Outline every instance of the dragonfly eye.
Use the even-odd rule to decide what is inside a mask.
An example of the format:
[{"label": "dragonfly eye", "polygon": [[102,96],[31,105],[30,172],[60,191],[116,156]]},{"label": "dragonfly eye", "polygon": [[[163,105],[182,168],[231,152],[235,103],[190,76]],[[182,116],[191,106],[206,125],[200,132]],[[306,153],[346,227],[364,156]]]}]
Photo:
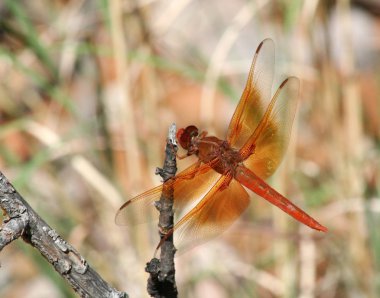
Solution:
[{"label": "dragonfly eye", "polygon": [[189,126],[184,129],[183,128],[178,130],[176,135],[177,139],[183,149],[188,150],[191,144],[192,139],[197,136],[198,136],[198,128],[192,125],[193,126]]}]

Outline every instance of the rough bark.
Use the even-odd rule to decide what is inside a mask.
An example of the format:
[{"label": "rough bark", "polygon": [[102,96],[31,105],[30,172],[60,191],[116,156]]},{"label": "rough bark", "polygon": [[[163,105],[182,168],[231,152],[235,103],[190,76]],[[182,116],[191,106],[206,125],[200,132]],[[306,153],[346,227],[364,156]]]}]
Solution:
[{"label": "rough bark", "polygon": [[125,298],[129,296],[126,293],[117,291],[106,282],[100,276],[74,248],[68,243],[37,214],[15,189],[4,175],[0,171],[0,206],[6,214],[0,232],[0,252],[7,244],[20,237],[39,251],[41,254],[70,285],[81,297],[100,297]]},{"label": "rough bark", "polygon": [[170,127],[166,147],[164,165],[162,169],[158,168],[155,174],[159,174],[164,179],[164,186],[160,200],[156,202],[156,208],[160,211],[159,221],[160,247],[160,259],[154,258],[147,264],[146,271],[150,274],[147,287],[148,292],[152,297],[159,298],[171,298],[177,297],[178,294],[175,279],[175,271],[174,256],[176,250],[173,243],[173,236],[172,232],[168,237],[167,234],[173,228],[174,220],[173,201],[174,203],[173,190],[170,183],[165,183],[175,176],[177,170],[176,163],[176,153],[178,148],[175,141],[175,137],[176,129],[174,124]]}]

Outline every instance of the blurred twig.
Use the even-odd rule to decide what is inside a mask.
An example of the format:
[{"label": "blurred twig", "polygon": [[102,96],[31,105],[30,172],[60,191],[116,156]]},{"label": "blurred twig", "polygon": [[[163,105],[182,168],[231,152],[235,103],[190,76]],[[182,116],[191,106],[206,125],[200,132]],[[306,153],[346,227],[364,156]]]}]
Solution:
[{"label": "blurred twig", "polygon": [[201,120],[206,127],[210,126],[210,125],[213,120],[213,114],[215,102],[215,90],[217,85],[217,81],[221,71],[222,63],[225,59],[227,54],[239,35],[240,30],[246,26],[252,18],[255,13],[269,2],[265,0],[261,0],[256,5],[249,2],[239,10],[229,28],[224,33],[220,39],[212,56],[205,77],[205,86],[203,92],[201,101],[200,114]]}]

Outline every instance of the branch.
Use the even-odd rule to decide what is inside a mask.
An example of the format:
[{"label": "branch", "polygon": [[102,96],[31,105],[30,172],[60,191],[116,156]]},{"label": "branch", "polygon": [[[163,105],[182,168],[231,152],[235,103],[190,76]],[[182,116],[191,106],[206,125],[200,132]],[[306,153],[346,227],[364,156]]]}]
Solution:
[{"label": "branch", "polygon": [[59,236],[57,232],[47,225],[19,194],[14,188],[4,175],[0,171],[0,206],[7,215],[0,230],[0,251],[8,244],[21,236],[25,241],[40,251],[41,255],[50,263],[54,266],[55,270],[64,278],[68,281],[72,288],[82,297],[91,297],[128,298],[126,293],[117,291],[101,278],[97,272],[89,266],[86,260],[68,243]]},{"label": "branch", "polygon": [[161,248],[160,259],[154,258],[148,263],[145,270],[150,274],[147,287],[148,293],[153,297],[159,298],[164,297],[166,298],[177,297],[178,294],[175,279],[174,255],[176,250],[173,243],[173,235],[172,230],[174,223],[173,218],[174,214],[173,209],[173,190],[172,183],[168,183],[169,180],[174,177],[177,170],[176,163],[176,152],[178,149],[175,139],[176,127],[173,123],[169,129],[169,131],[165,153],[166,154],[163,169],[157,168],[156,173],[160,175],[163,178],[164,182],[162,194],[159,201],[156,202],[156,208],[160,211],[159,222],[159,232],[161,240],[158,248]]}]

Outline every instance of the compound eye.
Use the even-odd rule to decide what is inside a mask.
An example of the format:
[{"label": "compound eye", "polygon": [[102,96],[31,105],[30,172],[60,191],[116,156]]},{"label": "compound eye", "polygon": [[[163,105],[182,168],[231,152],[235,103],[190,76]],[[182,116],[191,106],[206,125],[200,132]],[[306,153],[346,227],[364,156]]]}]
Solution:
[{"label": "compound eye", "polygon": [[191,144],[192,138],[198,136],[198,128],[192,125],[193,126],[189,126],[184,129],[182,128],[178,130],[176,135],[177,139],[183,149],[188,150]]},{"label": "compound eye", "polygon": [[184,130],[192,137],[198,136],[199,132],[198,134],[198,128],[196,126],[192,125],[190,126],[189,126]]}]

